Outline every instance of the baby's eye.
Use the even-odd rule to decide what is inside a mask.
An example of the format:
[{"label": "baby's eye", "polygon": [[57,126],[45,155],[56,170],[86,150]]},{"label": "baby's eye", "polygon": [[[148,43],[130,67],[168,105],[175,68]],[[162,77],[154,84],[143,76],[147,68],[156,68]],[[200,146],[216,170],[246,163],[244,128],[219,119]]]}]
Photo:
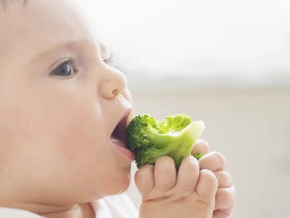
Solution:
[{"label": "baby's eye", "polygon": [[68,61],[63,63],[50,73],[53,75],[68,76],[72,75],[73,73],[74,75],[74,69],[72,65],[71,61]]}]

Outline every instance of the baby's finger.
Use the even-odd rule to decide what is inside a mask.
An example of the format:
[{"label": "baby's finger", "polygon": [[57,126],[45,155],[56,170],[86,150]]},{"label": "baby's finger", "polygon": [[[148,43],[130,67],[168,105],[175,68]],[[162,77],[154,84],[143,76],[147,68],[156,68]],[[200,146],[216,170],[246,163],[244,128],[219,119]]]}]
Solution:
[{"label": "baby's finger", "polygon": [[230,218],[231,213],[232,215],[232,210],[227,210],[223,211],[219,210],[215,210],[213,213],[213,214],[212,218]]},{"label": "baby's finger", "polygon": [[220,171],[224,170],[226,166],[226,160],[224,156],[221,153],[217,152],[210,152],[202,157],[199,161],[200,167],[200,169],[207,169],[213,172]]},{"label": "baby's finger", "polygon": [[155,164],[154,176],[155,178],[155,188],[163,192],[169,190],[175,186],[176,182],[176,178],[177,174],[174,161],[171,157],[165,156],[158,158]]},{"label": "baby's finger", "polygon": [[196,187],[199,177],[199,165],[198,161],[192,156],[190,156],[183,159],[179,169],[178,171],[178,175],[176,187],[180,190],[191,193],[195,191]]},{"label": "baby's finger", "polygon": [[152,165],[143,165],[135,174],[135,180],[136,186],[138,189],[140,193],[143,197],[147,195],[154,187],[155,183],[154,182],[154,166]]},{"label": "baby's finger", "polygon": [[229,173],[225,171],[218,171],[214,173],[218,181],[218,188],[228,188],[232,186],[232,181],[231,177]]},{"label": "baby's finger", "polygon": [[218,184],[218,182],[213,172],[212,172],[208,170],[204,169],[205,170],[201,170],[200,173],[199,180],[196,189],[197,194],[202,197],[209,198],[214,198],[215,195],[217,190]]},{"label": "baby's finger", "polygon": [[191,152],[192,155],[195,155],[201,153],[199,152],[204,152],[206,154],[210,152],[210,148],[208,144],[205,140],[199,139],[198,139],[193,148]]},{"label": "baby's finger", "polygon": [[213,210],[218,210],[223,212],[224,213],[229,214],[229,212],[233,212],[234,208],[236,204],[236,192],[234,186],[229,187],[231,188],[219,188],[217,191],[215,199],[215,209]]}]

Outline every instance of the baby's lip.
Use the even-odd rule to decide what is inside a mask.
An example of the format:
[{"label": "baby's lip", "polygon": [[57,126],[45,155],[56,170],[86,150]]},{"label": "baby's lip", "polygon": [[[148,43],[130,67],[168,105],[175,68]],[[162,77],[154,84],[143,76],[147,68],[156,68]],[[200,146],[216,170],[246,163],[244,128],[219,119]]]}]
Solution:
[{"label": "baby's lip", "polygon": [[125,141],[125,136],[126,128],[130,121],[131,109],[128,109],[121,118],[121,119],[113,131],[111,135],[116,138],[120,140],[125,144],[126,140]]}]

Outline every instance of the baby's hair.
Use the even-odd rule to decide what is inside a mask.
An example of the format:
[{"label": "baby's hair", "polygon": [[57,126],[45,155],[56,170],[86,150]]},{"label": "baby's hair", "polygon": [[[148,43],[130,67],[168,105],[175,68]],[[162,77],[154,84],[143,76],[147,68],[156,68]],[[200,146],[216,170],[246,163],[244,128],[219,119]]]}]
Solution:
[{"label": "baby's hair", "polygon": [[23,4],[24,6],[27,2],[27,0],[0,0],[0,3],[5,9],[8,3],[15,3],[15,2],[19,3],[19,2]]}]

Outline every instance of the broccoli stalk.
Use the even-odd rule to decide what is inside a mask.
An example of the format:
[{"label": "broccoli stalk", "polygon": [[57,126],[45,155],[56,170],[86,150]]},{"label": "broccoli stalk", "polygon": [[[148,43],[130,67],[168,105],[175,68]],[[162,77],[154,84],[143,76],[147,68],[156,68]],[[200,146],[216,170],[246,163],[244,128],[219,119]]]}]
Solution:
[{"label": "broccoli stalk", "polygon": [[[153,117],[147,114],[137,116],[131,121],[126,130],[126,143],[129,149],[135,153],[136,159],[136,163],[138,168],[146,164],[154,164],[159,157],[164,156],[169,156],[173,158],[177,169],[178,169],[183,158],[191,155],[191,151],[197,139],[199,138],[205,127],[203,121],[192,121],[190,117],[183,114],[167,117],[164,121],[160,122]],[[201,153],[196,156],[196,158],[200,158],[203,154]]]}]

